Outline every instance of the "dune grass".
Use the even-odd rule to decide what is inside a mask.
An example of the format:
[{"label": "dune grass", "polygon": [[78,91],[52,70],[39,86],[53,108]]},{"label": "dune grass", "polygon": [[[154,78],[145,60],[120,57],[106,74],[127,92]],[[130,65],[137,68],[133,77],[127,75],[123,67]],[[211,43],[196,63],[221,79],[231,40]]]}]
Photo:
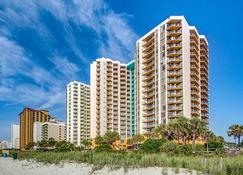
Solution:
[{"label": "dune grass", "polygon": [[230,157],[231,156],[219,157],[215,155],[207,157],[199,156],[171,156],[164,154],[150,154],[131,152],[93,152],[89,151],[83,152],[41,152],[31,151],[29,152],[19,152],[18,157],[21,161],[22,159],[29,160],[34,160],[38,162],[49,163],[55,163],[55,164],[66,161],[91,164],[95,167],[101,168],[106,166],[112,169],[121,168],[125,170],[132,168],[162,167],[185,168],[189,170],[194,170],[212,175],[243,175],[243,157],[242,155]]}]

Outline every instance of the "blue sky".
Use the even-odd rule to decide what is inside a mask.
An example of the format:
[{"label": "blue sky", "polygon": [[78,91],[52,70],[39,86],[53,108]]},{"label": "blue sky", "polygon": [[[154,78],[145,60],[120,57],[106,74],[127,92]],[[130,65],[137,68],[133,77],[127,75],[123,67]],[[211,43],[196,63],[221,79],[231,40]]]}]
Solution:
[{"label": "blue sky", "polygon": [[89,83],[89,64],[98,57],[109,57],[126,63],[133,59],[134,46],[137,39],[171,15],[184,15],[190,25],[195,25],[200,33],[206,35],[209,44],[210,62],[210,126],[217,134],[225,136],[228,126],[235,123],[243,123],[243,58],[241,52],[243,48],[243,2],[236,0],[231,1],[205,0],[201,2],[192,0],[167,0],[142,1],[138,0],[123,0],[119,1],[109,0],[66,0],[30,0],[26,1],[8,0],[0,0],[0,112],[0,139],[10,139],[10,123],[18,123],[18,115],[23,107],[42,108],[49,110],[51,114],[65,121],[65,86],[70,81],[76,80]]}]

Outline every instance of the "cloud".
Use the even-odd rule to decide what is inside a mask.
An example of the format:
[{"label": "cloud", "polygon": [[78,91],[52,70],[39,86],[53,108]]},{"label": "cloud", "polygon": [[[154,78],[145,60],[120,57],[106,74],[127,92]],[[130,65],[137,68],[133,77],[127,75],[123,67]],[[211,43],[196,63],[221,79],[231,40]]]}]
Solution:
[{"label": "cloud", "polygon": [[[87,77],[89,64],[94,58],[89,55],[95,55],[109,57],[123,62],[127,62],[133,59],[133,54],[135,43],[137,36],[128,23],[130,16],[126,14],[119,14],[112,10],[106,2],[102,0],[72,0],[68,1],[56,0],[44,0],[38,1],[32,0],[19,2],[18,0],[2,0],[0,3],[0,88],[0,101],[7,105],[14,105],[19,104],[27,106],[65,112],[65,107],[66,85],[69,81],[78,80],[82,80]],[[77,33],[81,34],[88,29],[92,34],[90,38],[81,37],[77,37]],[[87,46],[82,44],[82,42],[86,43],[88,41],[93,41],[96,45]]]}]

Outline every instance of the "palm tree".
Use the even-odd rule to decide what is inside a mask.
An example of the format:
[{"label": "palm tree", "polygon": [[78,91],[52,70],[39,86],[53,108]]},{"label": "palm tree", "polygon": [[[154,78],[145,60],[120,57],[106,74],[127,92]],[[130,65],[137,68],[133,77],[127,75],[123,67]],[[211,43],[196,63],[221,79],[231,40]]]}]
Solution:
[{"label": "palm tree", "polygon": [[237,138],[238,140],[238,145],[240,145],[241,137],[243,134],[243,130],[242,132],[243,128],[242,130],[243,127],[241,125],[235,124],[236,125],[231,125],[229,128],[228,132],[228,136],[233,136],[235,140],[235,144],[237,145]]},{"label": "palm tree", "polygon": [[195,117],[191,119],[190,122],[190,130],[192,141],[192,147],[194,151],[195,149],[195,143],[197,138],[202,137],[203,137],[208,130],[208,129],[207,125],[205,121],[200,119],[201,118]]},{"label": "palm tree", "polygon": [[159,138],[168,138],[169,134],[168,127],[168,125],[162,124],[152,130],[152,137]]},{"label": "palm tree", "polygon": [[113,145],[111,144],[116,141],[117,139],[118,141],[120,137],[118,133],[113,131],[114,132],[111,131],[110,131],[106,132],[106,133],[103,138],[104,138],[104,142],[109,145]]}]

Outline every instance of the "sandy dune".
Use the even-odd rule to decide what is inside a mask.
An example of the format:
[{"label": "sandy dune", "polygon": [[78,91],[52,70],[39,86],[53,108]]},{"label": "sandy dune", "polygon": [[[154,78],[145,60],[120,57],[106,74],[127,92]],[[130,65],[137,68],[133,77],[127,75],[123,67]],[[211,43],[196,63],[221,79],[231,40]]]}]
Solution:
[{"label": "sandy dune", "polygon": [[150,168],[132,169],[127,172],[125,172],[121,169],[117,170],[111,170],[107,168],[105,168],[98,170],[94,171],[94,170],[90,165],[73,163],[64,163],[61,165],[44,165],[41,163],[32,162],[24,161],[14,160],[10,158],[0,158],[0,175],[92,175],[146,175],[171,175],[175,174],[188,175],[194,175],[198,174],[196,172],[190,173],[184,169],[180,169],[179,172],[171,169],[172,168],[160,168],[156,167]]}]

